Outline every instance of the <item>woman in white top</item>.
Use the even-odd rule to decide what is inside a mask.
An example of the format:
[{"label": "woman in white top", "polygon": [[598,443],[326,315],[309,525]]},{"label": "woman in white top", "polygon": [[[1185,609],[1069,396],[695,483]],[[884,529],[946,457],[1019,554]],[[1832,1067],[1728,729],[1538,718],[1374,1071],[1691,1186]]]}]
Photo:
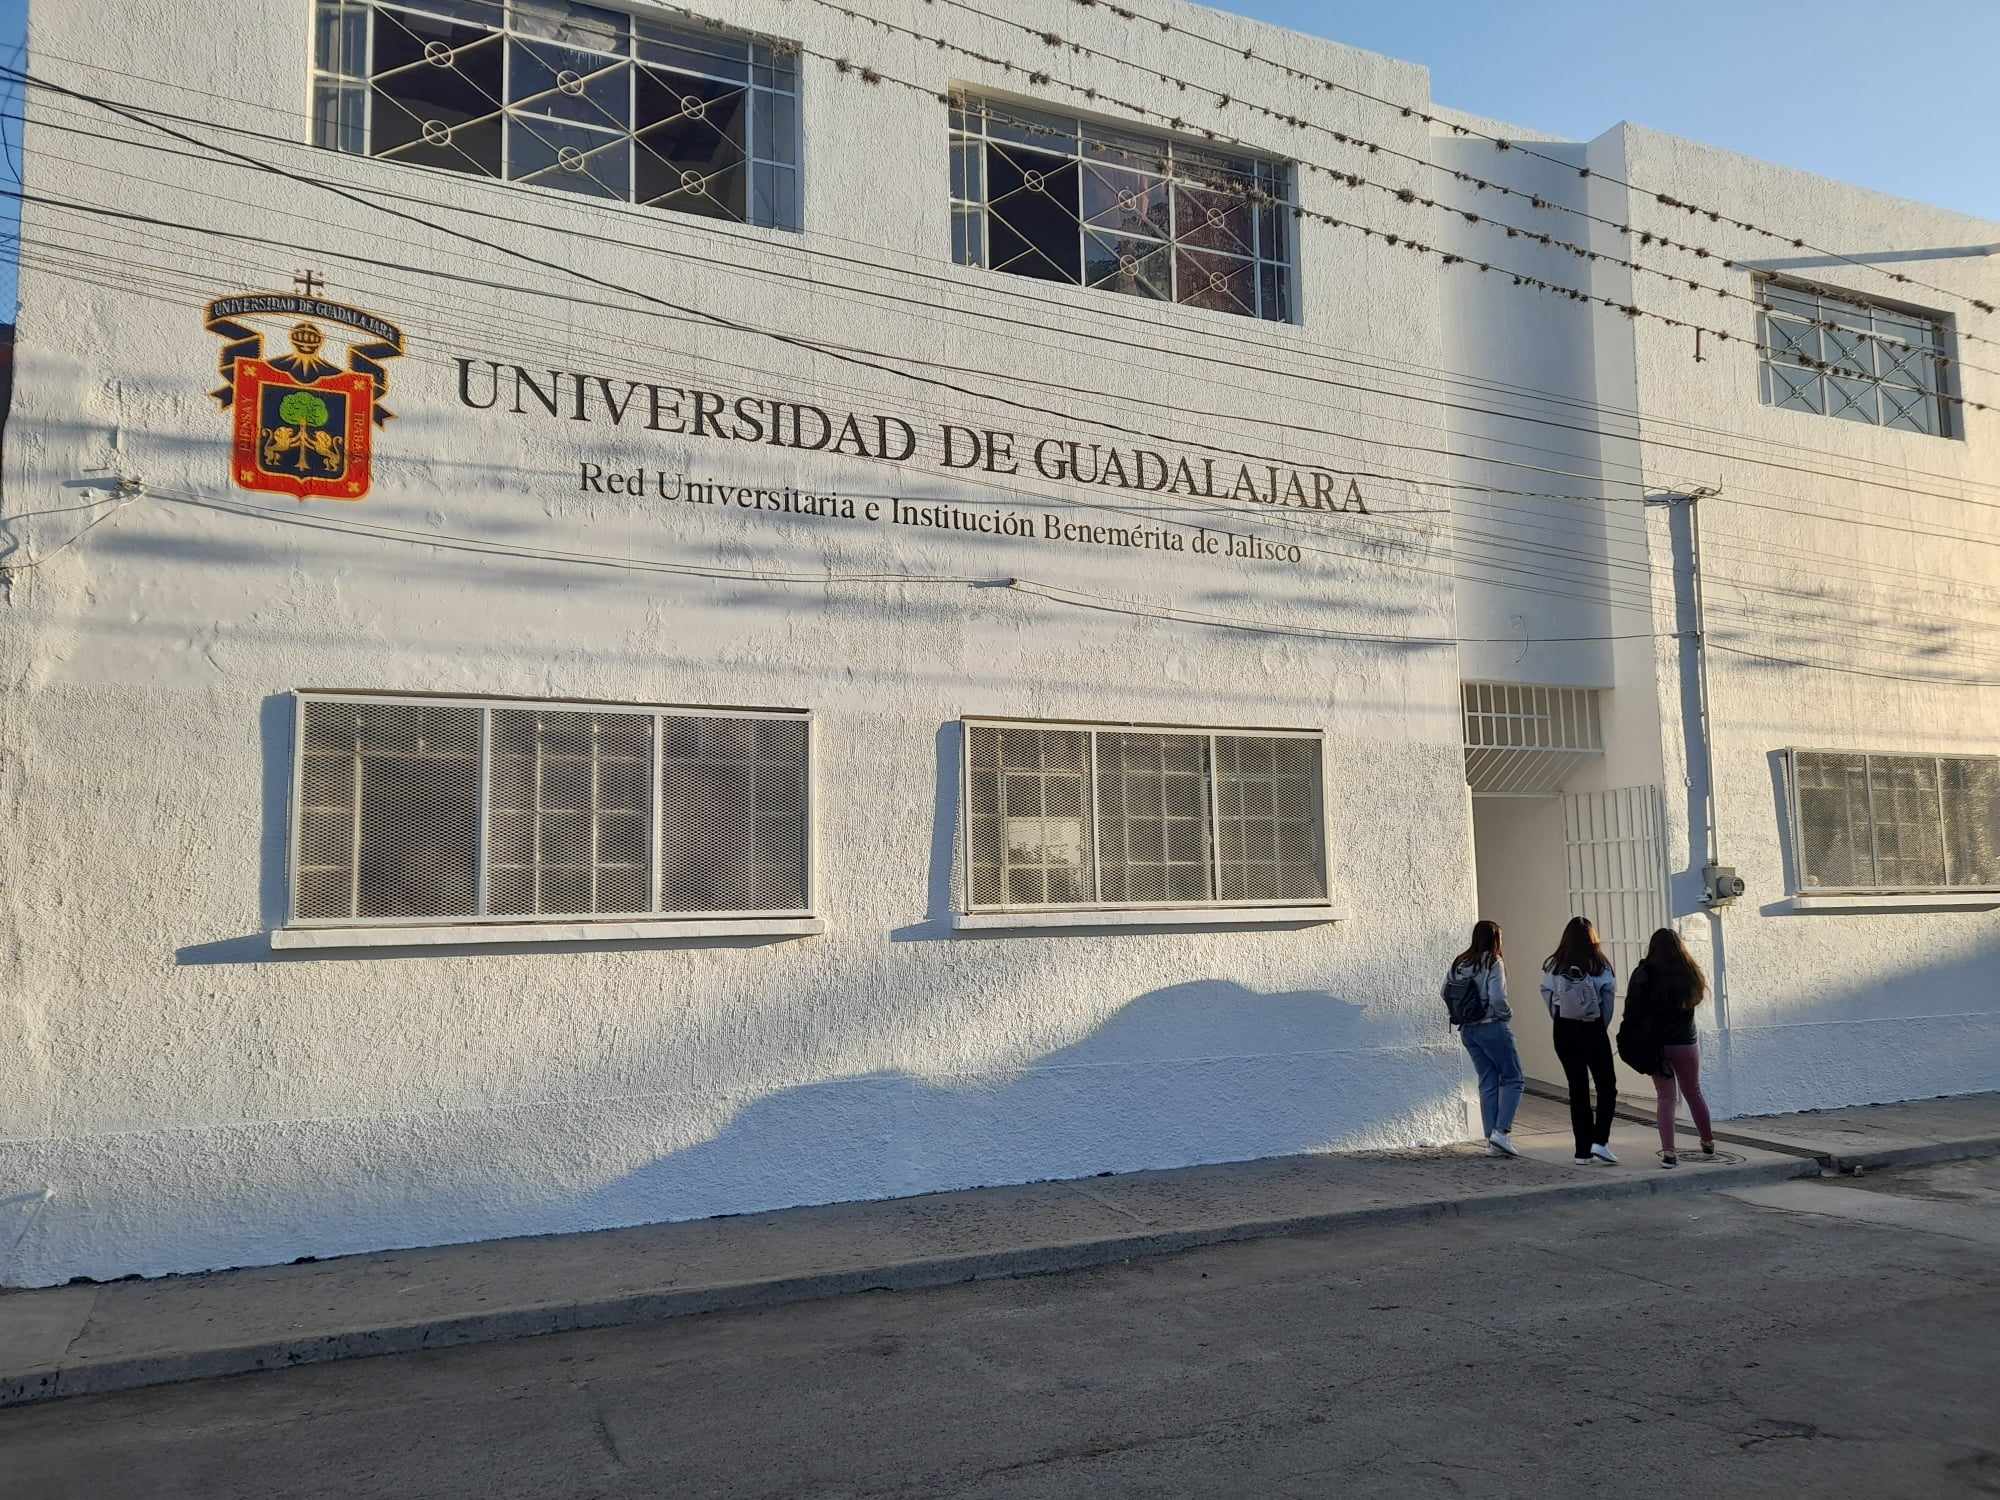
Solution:
[{"label": "woman in white top", "polygon": [[[1590,920],[1581,916],[1569,920],[1556,951],[1544,962],[1540,990],[1552,1016],[1554,1049],[1566,1075],[1577,1165],[1618,1162],[1607,1142],[1616,1106],[1616,1088],[1610,1030],[1617,980]],[[1590,1096],[1594,1082],[1596,1096],[1594,1112]]]}]

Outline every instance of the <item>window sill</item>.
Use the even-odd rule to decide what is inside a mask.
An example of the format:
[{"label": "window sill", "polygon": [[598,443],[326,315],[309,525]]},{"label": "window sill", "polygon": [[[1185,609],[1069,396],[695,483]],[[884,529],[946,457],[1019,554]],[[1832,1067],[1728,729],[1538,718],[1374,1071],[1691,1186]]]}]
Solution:
[{"label": "window sill", "polygon": [[384,947],[656,941],[736,937],[804,937],[825,932],[824,917],[793,917],[490,924],[285,927],[270,932],[271,947],[280,950],[342,949]]},{"label": "window sill", "polygon": [[952,926],[954,931],[1011,930],[1050,928],[1163,927],[1173,928],[1290,927],[1331,924],[1342,919],[1328,906],[1297,907],[1113,909],[1028,911],[1008,913],[953,913]]},{"label": "window sill", "polygon": [[1793,913],[1988,910],[2000,908],[2000,891],[1979,891],[1918,893],[1861,893],[1797,894],[1777,904],[1776,911]]}]

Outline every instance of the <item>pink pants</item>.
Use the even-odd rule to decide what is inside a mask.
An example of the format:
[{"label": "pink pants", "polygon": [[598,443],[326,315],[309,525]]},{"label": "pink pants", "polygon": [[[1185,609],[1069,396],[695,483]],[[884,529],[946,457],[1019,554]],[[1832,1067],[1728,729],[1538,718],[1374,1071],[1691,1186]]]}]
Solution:
[{"label": "pink pants", "polygon": [[1713,1137],[1708,1107],[1699,1085],[1699,1045],[1674,1045],[1663,1048],[1663,1063],[1669,1072],[1655,1076],[1657,1123],[1663,1151],[1675,1152],[1675,1119],[1678,1096],[1685,1098],[1701,1140],[1706,1141]]}]

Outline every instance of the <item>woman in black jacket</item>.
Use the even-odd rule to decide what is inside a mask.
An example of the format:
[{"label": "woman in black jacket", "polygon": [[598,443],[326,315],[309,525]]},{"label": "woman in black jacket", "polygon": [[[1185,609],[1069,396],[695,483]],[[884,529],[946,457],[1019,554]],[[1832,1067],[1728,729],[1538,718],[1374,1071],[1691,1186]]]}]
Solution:
[{"label": "woman in black jacket", "polygon": [[1662,1144],[1661,1158],[1664,1167],[1677,1167],[1675,1125],[1678,1097],[1686,1099],[1705,1155],[1714,1156],[1714,1145],[1709,1111],[1699,1083],[1699,1048],[1693,1013],[1706,996],[1706,979],[1676,932],[1666,927],[1653,933],[1645,958],[1632,970],[1627,989],[1627,1024],[1640,1031],[1661,1056],[1655,1076],[1657,1124]]}]

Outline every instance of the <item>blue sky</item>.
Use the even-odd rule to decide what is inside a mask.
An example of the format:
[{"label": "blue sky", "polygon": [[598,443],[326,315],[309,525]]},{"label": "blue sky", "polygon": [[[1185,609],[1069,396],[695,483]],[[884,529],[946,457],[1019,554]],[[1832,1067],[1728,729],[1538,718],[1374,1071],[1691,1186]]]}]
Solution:
[{"label": "blue sky", "polygon": [[[1543,130],[1587,139],[1623,119],[1784,164],[1992,219],[2000,219],[2000,105],[1994,98],[1993,66],[2000,57],[2000,0],[1944,0],[1899,14],[1880,0],[1444,0],[1332,5],[1317,0],[1228,0],[1224,8],[1430,67],[1435,98],[1445,104]],[[12,238],[17,205],[1,201],[0,319],[11,318],[14,301]],[[0,57],[11,57],[22,35],[27,0],[0,0]],[[0,108],[19,110],[11,91]]]},{"label": "blue sky", "polygon": [[1554,133],[1589,139],[1622,120],[1940,206],[2000,221],[2000,109],[1993,72],[2000,57],[2000,0],[1942,0],[1904,8],[1874,0],[1428,0],[1336,5],[1314,0],[1221,0],[1222,8],[1429,67],[1439,103]]}]

